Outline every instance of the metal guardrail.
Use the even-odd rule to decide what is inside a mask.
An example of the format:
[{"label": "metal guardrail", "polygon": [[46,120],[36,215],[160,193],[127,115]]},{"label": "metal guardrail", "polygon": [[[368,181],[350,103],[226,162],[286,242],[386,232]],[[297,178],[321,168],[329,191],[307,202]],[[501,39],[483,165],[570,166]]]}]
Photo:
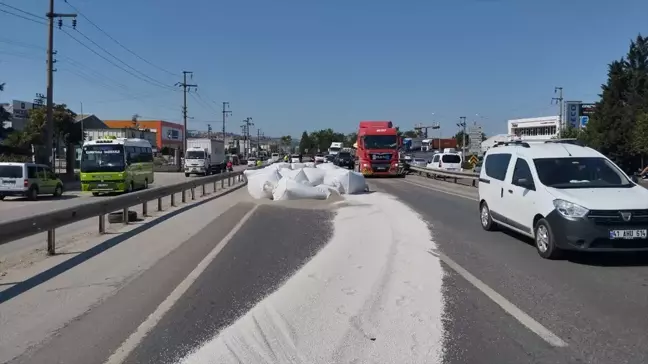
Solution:
[{"label": "metal guardrail", "polygon": [[463,179],[472,180],[472,186],[475,187],[479,178],[479,174],[472,172],[457,172],[421,167],[410,166],[410,170],[417,172],[421,175],[424,174],[429,177],[431,176],[435,177],[439,176],[444,178],[453,178],[456,184],[458,179]]},{"label": "metal guardrail", "polygon": [[37,234],[47,232],[47,250],[49,255],[54,255],[56,251],[55,238],[55,229],[89,218],[98,217],[99,234],[105,234],[106,216],[114,212],[121,211],[123,224],[129,224],[129,208],[141,204],[143,216],[147,216],[148,202],[157,200],[157,210],[162,212],[162,198],[171,196],[171,206],[176,206],[175,195],[181,193],[181,202],[185,204],[188,190],[193,201],[196,197],[196,188],[201,188],[201,197],[207,194],[206,185],[213,184],[213,191],[217,191],[217,182],[221,183],[221,189],[225,189],[225,181],[229,188],[237,182],[246,181],[243,171],[238,171],[204,177],[196,178],[177,184],[146,189],[110,198],[92,201],[88,203],[22,218],[0,222],[0,245]]}]

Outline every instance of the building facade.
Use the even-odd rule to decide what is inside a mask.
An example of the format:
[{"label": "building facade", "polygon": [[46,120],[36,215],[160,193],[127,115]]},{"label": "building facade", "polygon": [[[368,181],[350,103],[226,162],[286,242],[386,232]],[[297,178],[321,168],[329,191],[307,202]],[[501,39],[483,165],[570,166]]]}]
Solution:
[{"label": "building facade", "polygon": [[544,117],[528,118],[508,120],[508,134],[522,140],[540,141],[545,140],[549,140],[557,136],[560,129],[560,120],[559,116],[548,116]]},{"label": "building facade", "polygon": [[118,129],[131,128],[144,129],[148,129],[152,132],[156,133],[156,145],[159,150],[168,149],[168,155],[174,155],[176,149],[182,151],[184,136],[184,129],[183,125],[160,120],[141,120],[135,123],[131,120],[105,120],[104,122],[108,127]]}]

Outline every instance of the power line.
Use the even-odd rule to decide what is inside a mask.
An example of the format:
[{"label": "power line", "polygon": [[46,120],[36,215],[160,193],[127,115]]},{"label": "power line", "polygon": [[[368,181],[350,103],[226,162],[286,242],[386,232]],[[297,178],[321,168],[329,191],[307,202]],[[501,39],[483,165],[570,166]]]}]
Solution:
[{"label": "power line", "polygon": [[[175,89],[170,86],[163,83],[151,77],[131,66],[125,62],[108,51],[83,33],[77,30],[77,33],[89,41],[98,48],[111,57],[133,71],[139,74],[150,81],[149,83],[153,84],[157,86],[175,91]],[[66,34],[70,34],[66,32]]]},{"label": "power line", "polygon": [[23,14],[27,15],[40,19],[45,20],[45,18],[39,15],[26,11],[16,7],[10,5],[3,2],[0,2],[0,6],[3,6],[19,12]]},{"label": "power line", "polygon": [[112,65],[133,76],[143,81],[155,86],[167,89],[164,85],[160,85],[152,82],[149,80],[138,75],[114,62],[90,47],[78,39],[73,36],[65,30],[61,29],[61,31],[67,35],[76,42],[93,53],[106,61]]},{"label": "power line", "polygon": [[46,25],[46,23],[30,18],[2,9],[0,9],[0,12],[15,16],[16,17],[21,18],[25,20],[29,21],[43,25]]},{"label": "power line", "polygon": [[177,76],[177,74],[169,71],[149,61],[136,53],[124,45],[105,31],[95,23],[86,16],[67,0],[64,0],[66,4],[67,4],[89,23],[122,48],[138,58],[148,64],[162,71],[174,76]]}]

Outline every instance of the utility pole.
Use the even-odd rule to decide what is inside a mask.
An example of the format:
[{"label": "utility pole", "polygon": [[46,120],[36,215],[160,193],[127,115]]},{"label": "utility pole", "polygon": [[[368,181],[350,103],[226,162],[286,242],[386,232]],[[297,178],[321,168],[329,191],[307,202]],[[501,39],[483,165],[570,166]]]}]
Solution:
[{"label": "utility pole", "polygon": [[229,102],[222,102],[222,129],[223,139],[225,142],[226,124],[226,117],[232,115],[232,111],[228,110],[229,108]]},{"label": "utility pole", "polygon": [[261,148],[261,143],[260,145],[261,136],[264,134],[261,131],[261,129],[257,129],[257,156],[260,156]]},{"label": "utility pole", "polygon": [[191,87],[192,89],[197,90],[198,85],[194,84],[187,84],[187,75],[190,75],[191,79],[193,78],[193,72],[189,71],[183,71],[183,83],[176,83],[176,86],[183,87],[183,111],[182,109],[184,126],[183,137],[183,149],[182,154],[186,153],[187,147],[187,120],[188,116],[187,107],[187,93],[191,91]]},{"label": "utility pole", "polygon": [[46,15],[48,19],[48,34],[47,57],[47,69],[46,114],[46,119],[45,136],[48,162],[51,168],[54,168],[53,142],[54,132],[53,109],[53,74],[56,70],[54,68],[54,64],[56,61],[53,56],[57,53],[54,50],[54,21],[57,17],[59,29],[63,26],[62,19],[65,18],[73,18],[72,24],[74,29],[76,26],[76,20],[77,14],[63,14],[55,13],[54,4],[54,0],[49,0],[49,10]]},{"label": "utility pole", "polygon": [[558,137],[560,138],[562,134],[562,131],[564,127],[563,116],[563,87],[555,87],[554,92],[554,94],[558,93],[558,97],[553,97],[552,99],[552,103],[556,102],[558,104],[559,108],[559,118]]},{"label": "utility pole", "polygon": [[207,124],[208,136],[208,137],[211,141],[211,135],[212,129],[211,124]]},{"label": "utility pole", "polygon": [[244,134],[244,140],[245,154],[246,160],[249,156],[250,142],[250,126],[253,126],[254,124],[251,117],[248,117],[241,122],[245,123],[242,126]]},{"label": "utility pole", "polygon": [[465,161],[465,156],[466,136],[466,117],[462,116],[463,117],[460,117],[461,122],[456,125],[460,128],[462,128],[462,146],[461,150],[462,158],[462,163],[466,162]]}]

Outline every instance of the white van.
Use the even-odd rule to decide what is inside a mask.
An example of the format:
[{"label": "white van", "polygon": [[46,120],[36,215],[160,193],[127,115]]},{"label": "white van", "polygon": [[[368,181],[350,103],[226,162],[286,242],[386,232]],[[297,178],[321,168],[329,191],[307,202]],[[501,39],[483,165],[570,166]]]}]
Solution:
[{"label": "white van", "polygon": [[461,167],[462,163],[461,155],[456,153],[435,153],[432,160],[427,166],[427,168],[440,170],[447,171],[461,171]]},{"label": "white van", "polygon": [[481,226],[486,230],[493,230],[497,227],[509,229],[533,238],[539,255],[548,259],[558,258],[562,250],[591,251],[629,251],[648,250],[648,190],[636,184],[636,177],[630,178],[617,166],[602,154],[593,149],[557,140],[543,143],[509,142],[488,150],[480,173],[478,190]]},{"label": "white van", "polygon": [[29,163],[0,162],[0,200],[4,200],[8,196],[13,196],[26,197],[32,200],[36,200],[38,195],[49,194],[59,198],[63,193],[63,183],[57,175],[51,170],[49,166],[39,164]]}]

